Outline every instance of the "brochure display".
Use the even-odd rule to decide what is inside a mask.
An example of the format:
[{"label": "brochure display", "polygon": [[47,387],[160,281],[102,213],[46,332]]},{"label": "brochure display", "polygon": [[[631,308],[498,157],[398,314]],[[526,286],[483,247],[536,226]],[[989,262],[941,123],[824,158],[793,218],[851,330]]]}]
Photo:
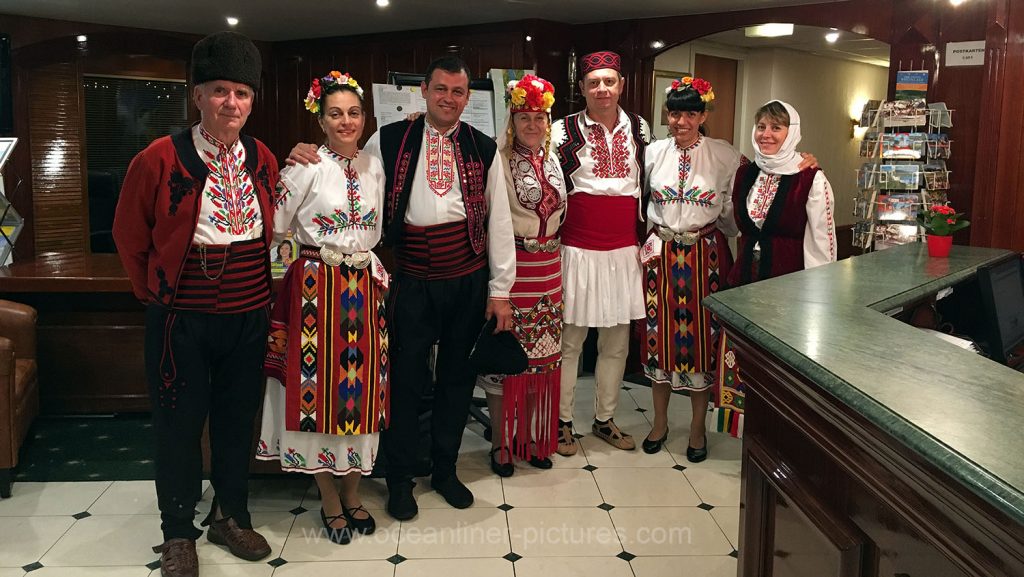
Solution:
[{"label": "brochure display", "polygon": [[946,167],[952,142],[944,131],[951,126],[951,111],[942,103],[927,103],[915,94],[903,100],[885,102],[874,100],[865,104],[860,124],[869,128],[860,146],[860,155],[867,160],[856,173],[858,195],[854,203],[854,214],[858,220],[853,229],[853,245],[865,251],[883,249],[899,244],[920,241],[923,234],[916,221],[917,214],[927,204],[945,202],[949,183],[949,172]]},{"label": "brochure display", "polygon": [[6,162],[18,142],[18,138],[0,138],[0,265],[7,265],[11,263],[13,248],[24,227],[24,219],[7,199],[7,192],[4,186],[3,169]]}]

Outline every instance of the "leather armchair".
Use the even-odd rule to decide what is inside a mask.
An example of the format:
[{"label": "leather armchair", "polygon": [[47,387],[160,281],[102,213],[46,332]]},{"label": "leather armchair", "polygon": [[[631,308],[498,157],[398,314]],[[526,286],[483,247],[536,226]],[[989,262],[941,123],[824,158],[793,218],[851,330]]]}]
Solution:
[{"label": "leather armchair", "polygon": [[37,313],[33,307],[0,299],[0,497],[7,498],[11,496],[12,470],[18,463],[18,453],[32,422],[39,412],[39,397],[36,358],[36,327]]}]

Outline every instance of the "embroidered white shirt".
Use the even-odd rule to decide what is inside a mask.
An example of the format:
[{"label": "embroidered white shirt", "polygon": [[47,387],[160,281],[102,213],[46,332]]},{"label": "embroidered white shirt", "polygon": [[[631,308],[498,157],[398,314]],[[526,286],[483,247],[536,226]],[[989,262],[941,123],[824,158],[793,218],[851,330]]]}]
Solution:
[{"label": "embroidered white shirt", "polygon": [[192,127],[192,139],[201,160],[209,170],[201,195],[199,215],[193,239],[195,244],[220,245],[257,238],[263,233],[263,219],[257,191],[248,170],[245,166],[246,152],[240,139],[229,145],[218,140],[201,127],[199,123]]},{"label": "embroidered white shirt", "polygon": [[385,177],[382,165],[378,157],[358,152],[354,158],[347,158],[322,145],[318,151],[321,161],[316,164],[287,166],[281,171],[275,199],[274,231],[276,238],[283,238],[290,228],[299,244],[320,247],[324,246],[346,254],[370,251],[377,245],[381,237],[382,212],[384,204]]},{"label": "embroidered white shirt", "polygon": [[[586,143],[578,152],[580,168],[572,173],[573,190],[570,194],[581,192],[596,195],[640,197],[639,167],[636,160],[636,148],[629,119],[625,112],[619,107],[616,127],[610,133],[602,124],[591,119],[586,112],[579,115],[557,121],[552,127],[552,143],[560,143],[566,139],[564,124],[567,120],[577,122],[582,118],[582,130]],[[646,129],[645,121],[641,120]]]},{"label": "embroidered white shirt", "polygon": [[[807,220],[803,242],[804,268],[810,268],[837,260],[835,236],[835,226],[833,217],[834,203],[832,189],[823,171],[818,170],[813,179],[806,206]],[[747,197],[747,207],[748,213],[756,226],[761,227],[777,191],[780,180],[779,175],[769,174],[760,171],[753,187]]]},{"label": "embroidered white shirt", "polygon": [[[411,174],[412,182],[408,207],[404,218],[406,223],[416,226],[430,226],[463,220],[467,219],[454,152],[450,156],[437,146],[448,147],[451,143],[451,136],[458,125],[441,135],[448,144],[439,145],[438,132],[429,123],[425,123],[424,135],[415,171]],[[507,298],[515,279],[515,249],[511,217],[500,155],[496,153],[487,174],[485,193],[488,213],[486,226],[487,234],[487,252],[490,270],[489,295],[494,298]],[[367,142],[363,152],[382,160],[380,149],[380,134],[378,130]],[[452,174],[451,187],[446,191],[441,190],[448,181],[447,174]],[[467,131],[470,126],[466,125],[461,128]]]},{"label": "embroidered white shirt", "polygon": [[741,154],[725,141],[701,136],[697,142],[681,150],[672,138],[662,139],[647,146],[645,153],[646,172],[649,176],[650,196],[647,213],[650,223],[667,227],[676,232],[694,232],[716,221],[719,229],[728,236],[736,236],[738,232],[732,201],[732,192],[735,175],[741,163]]}]

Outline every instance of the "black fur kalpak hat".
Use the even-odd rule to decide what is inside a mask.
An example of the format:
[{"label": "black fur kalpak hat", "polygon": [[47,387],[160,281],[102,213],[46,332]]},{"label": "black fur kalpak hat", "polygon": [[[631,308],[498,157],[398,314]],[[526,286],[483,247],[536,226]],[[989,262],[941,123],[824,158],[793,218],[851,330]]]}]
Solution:
[{"label": "black fur kalpak hat", "polygon": [[196,43],[193,49],[191,67],[193,84],[197,85],[213,80],[226,80],[249,85],[255,92],[260,86],[262,63],[259,51],[249,38],[234,32],[224,31],[209,35]]}]

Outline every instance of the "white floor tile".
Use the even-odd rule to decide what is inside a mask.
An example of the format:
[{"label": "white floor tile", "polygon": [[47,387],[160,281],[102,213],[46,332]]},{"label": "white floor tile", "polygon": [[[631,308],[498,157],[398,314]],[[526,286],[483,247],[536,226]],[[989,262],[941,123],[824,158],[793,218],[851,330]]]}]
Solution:
[{"label": "white floor tile", "polygon": [[712,516],[718,524],[732,545],[735,550],[739,548],[738,534],[739,530],[739,525],[740,507],[717,506],[710,511]]},{"label": "white floor tile", "polygon": [[395,565],[386,561],[326,561],[322,562],[290,562],[278,568],[274,573],[274,577],[340,576],[355,575],[362,577],[393,577],[395,570]]},{"label": "white floor tile", "polygon": [[607,512],[595,507],[591,508],[547,508],[543,509],[517,508],[508,511],[508,525],[512,541],[512,551],[524,557],[610,557],[622,552],[622,547]]},{"label": "white floor tile", "polygon": [[384,560],[392,556],[397,552],[400,532],[400,524],[381,510],[368,509],[378,525],[373,535],[361,535],[353,539],[349,544],[341,545],[332,542],[324,529],[318,510],[312,510],[297,517],[280,556],[290,562],[308,562],[362,560]]},{"label": "white floor tile", "polygon": [[79,520],[39,561],[45,566],[122,566],[126,565],[143,566],[155,560],[160,556],[152,552],[152,547],[163,542],[158,515],[98,515]]},{"label": "white floor tile", "polygon": [[[25,571],[19,568],[0,568],[0,577],[22,577],[26,575]],[[142,575],[148,575],[148,571]]]},{"label": "white floor tile", "polygon": [[[200,574],[203,577],[271,577],[274,573],[274,568],[264,562],[254,562],[242,561],[238,564],[228,564],[214,565],[204,564],[201,559],[200,564],[201,569]],[[157,577],[160,573],[157,571],[153,577]]]},{"label": "white floor tile", "polygon": [[34,516],[73,515],[87,510],[112,483],[108,481],[96,482],[17,482],[13,485],[11,498],[0,500],[0,516]]},{"label": "white floor tile", "polygon": [[515,566],[516,577],[633,577],[633,573],[628,562],[613,556],[611,557],[527,557],[516,561]]},{"label": "white floor tile", "polygon": [[451,577],[459,575],[468,576],[507,577],[517,577],[517,572],[513,567],[513,563],[499,557],[500,558],[448,559],[411,559],[403,562],[395,567],[395,577]]},{"label": "white floor tile", "polygon": [[[269,512],[251,512],[252,527],[267,540],[271,548],[271,553],[267,560],[280,556],[296,517],[289,512],[267,511]],[[232,555],[226,547],[210,543],[205,535],[197,541],[200,565],[217,564],[245,564],[249,562]]]},{"label": "white floor tile", "polygon": [[[301,505],[305,496],[313,481],[311,476],[295,474],[296,475],[283,475],[279,478],[263,478],[250,480],[248,504],[250,513],[261,512],[280,512],[289,511]],[[205,489],[201,505],[196,507],[203,513],[207,513],[215,495],[215,490],[211,486]]]},{"label": "white floor tile", "polygon": [[688,464],[684,474],[691,484],[703,502],[717,506],[738,506],[740,499],[740,471],[738,462],[725,462],[710,459],[698,464]]},{"label": "white floor tile", "polygon": [[676,556],[638,557],[630,562],[636,577],[692,576],[697,577],[737,577],[737,560],[729,556],[698,556]]},{"label": "white floor tile", "polygon": [[621,468],[603,467],[592,472],[605,502],[618,507],[675,506],[696,506],[702,502],[682,472],[671,468]]},{"label": "white floor tile", "polygon": [[640,432],[623,429],[628,433],[633,434],[637,446],[634,450],[628,451],[618,449],[589,433],[580,440],[586,452],[588,462],[596,467],[639,468],[659,467],[670,468],[676,465],[676,461],[664,450],[651,456],[643,452],[641,446],[642,440],[647,431]]},{"label": "white floor tile", "polygon": [[442,509],[420,509],[418,516],[411,521],[402,523],[401,536],[398,553],[408,559],[502,557],[511,551],[505,512],[496,508],[482,508],[454,509],[449,507]]},{"label": "white floor tile", "polygon": [[625,550],[634,555],[728,555],[733,549],[718,525],[707,511],[694,507],[648,507],[638,508],[616,507],[610,513]]},{"label": "white floor tile", "polygon": [[[108,566],[104,567],[45,567],[29,573],[33,577],[146,577],[151,573],[150,569],[144,566],[132,567],[121,567]],[[4,577],[1,572],[0,577]]]},{"label": "white floor tile", "polygon": [[87,511],[94,515],[127,515],[138,514],[155,515],[159,514],[155,484],[151,479],[143,481],[115,481],[110,486]]},{"label": "white floor tile", "polygon": [[[473,508],[494,508],[504,503],[501,479],[489,469],[464,469],[458,472],[458,477],[474,495],[474,501]],[[417,484],[414,490],[414,496],[420,509],[452,508],[432,487],[430,477],[417,479]]]},{"label": "white floor tile", "polygon": [[[489,452],[491,448],[491,443],[484,438],[481,433],[474,432],[470,430],[464,431],[457,464],[457,470],[460,472],[465,469],[485,469],[489,470]],[[479,430],[479,426],[475,427]]]},{"label": "white floor tile", "polygon": [[502,480],[505,496],[505,502],[515,507],[595,507],[604,501],[591,471],[581,469],[561,469],[522,471]]},{"label": "white floor tile", "polygon": [[76,522],[71,516],[60,516],[56,517],[0,517],[0,535],[4,535],[0,542],[0,567],[20,567],[38,561],[68,530]]}]

